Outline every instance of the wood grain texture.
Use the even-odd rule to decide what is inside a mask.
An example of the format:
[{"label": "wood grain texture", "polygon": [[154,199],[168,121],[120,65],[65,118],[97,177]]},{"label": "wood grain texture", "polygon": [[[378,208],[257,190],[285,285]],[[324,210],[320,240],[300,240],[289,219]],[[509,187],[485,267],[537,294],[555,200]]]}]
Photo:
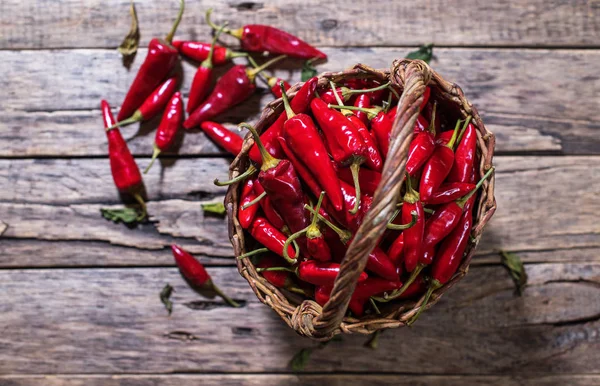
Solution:
[{"label": "wood grain texture", "polygon": [[[213,6],[216,21],[229,20],[232,27],[256,23],[267,24],[282,28],[315,45],[355,46],[388,45],[415,45],[430,41],[443,45],[555,45],[572,46],[597,45],[600,35],[599,8],[597,2],[581,0],[567,1],[523,0],[519,1],[499,0],[492,4],[475,0],[460,1],[418,0],[410,3],[357,1],[353,2],[312,0],[294,3],[282,0],[262,1],[187,1],[184,19],[179,29],[178,37],[189,39],[206,39],[209,30],[204,21],[204,11]],[[7,49],[27,48],[116,47],[129,29],[128,2],[120,0],[79,2],[75,0],[26,2],[15,0],[4,0],[0,14],[0,34],[3,38],[0,48]],[[164,36],[174,20],[178,5],[177,1],[148,1],[136,3],[143,45],[154,36]]]},{"label": "wood grain texture", "polygon": [[34,386],[42,383],[46,386],[187,386],[193,385],[212,386],[335,386],[356,385],[387,386],[391,384],[401,386],[501,386],[505,385],[534,386],[596,386],[600,381],[600,375],[574,375],[530,376],[505,375],[483,376],[430,375],[358,374],[300,374],[296,375],[276,374],[224,374],[214,375],[210,374],[126,375],[18,375],[0,376],[0,381],[5,386]]},{"label": "wood grain texture", "polygon": [[[220,300],[208,301],[190,290],[174,268],[129,268],[125,269],[103,269],[1,270],[0,277],[5,295],[0,307],[3,322],[3,333],[0,337],[0,372],[5,374],[92,373],[252,372],[288,372],[287,362],[298,349],[314,345],[285,326],[272,311],[257,301],[247,285],[234,268],[211,268],[215,282],[234,298],[247,302],[242,309],[227,308]],[[537,264],[526,266],[530,282],[522,298],[514,297],[514,285],[502,267],[473,267],[465,279],[445,296],[440,304],[425,313],[415,327],[383,333],[378,351],[368,351],[362,347],[365,337],[351,336],[315,352],[306,370],[310,372],[368,372],[434,374],[464,374],[583,373],[596,371],[600,353],[598,330],[600,326],[600,264]],[[174,286],[174,313],[169,317],[158,298],[158,292],[167,282]]]}]

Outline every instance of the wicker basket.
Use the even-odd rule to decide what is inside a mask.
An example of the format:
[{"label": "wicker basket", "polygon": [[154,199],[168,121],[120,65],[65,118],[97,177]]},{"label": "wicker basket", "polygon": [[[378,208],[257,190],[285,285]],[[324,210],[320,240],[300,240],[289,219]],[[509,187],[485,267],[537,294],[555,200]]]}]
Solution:
[{"label": "wicker basket", "polygon": [[[417,312],[423,300],[413,301],[399,301],[386,304],[378,315],[368,315],[358,318],[345,316],[348,304],[359,276],[366,264],[368,254],[376,245],[395,209],[402,184],[409,145],[413,136],[413,129],[427,84],[432,89],[431,98],[438,102],[440,111],[453,119],[464,118],[470,115],[477,130],[477,144],[480,163],[479,172],[481,176],[491,167],[495,141],[492,133],[486,130],[476,109],[466,100],[460,87],[445,80],[425,63],[418,60],[396,60],[390,70],[375,70],[360,64],[351,69],[334,73],[324,73],[319,76],[319,85],[327,85],[330,81],[339,82],[344,79],[359,78],[375,79],[381,82],[392,81],[402,92],[397,108],[398,112],[394,123],[388,157],[384,165],[382,182],[375,193],[373,203],[346,254],[329,300],[323,308],[313,300],[303,300],[292,294],[274,287],[259,274],[249,258],[237,259],[237,266],[240,273],[248,282],[260,301],[268,305],[291,327],[300,334],[316,340],[325,341],[340,333],[354,333],[369,334],[378,330],[400,327]],[[484,184],[479,196],[478,205],[475,209],[476,218],[472,233],[474,241],[467,246],[464,259],[458,271],[450,281],[434,293],[426,307],[432,307],[445,292],[465,275],[484,228],[496,209],[494,194],[494,176]],[[237,219],[240,183],[230,186],[225,199],[228,217],[229,235],[236,257],[246,252],[245,234]],[[271,125],[283,110],[282,99],[269,103],[255,127],[259,133]],[[247,136],[241,153],[230,166],[230,178],[235,177],[246,170],[249,165],[248,151],[254,142],[251,136]],[[292,99],[302,84],[297,84],[287,92]]]}]

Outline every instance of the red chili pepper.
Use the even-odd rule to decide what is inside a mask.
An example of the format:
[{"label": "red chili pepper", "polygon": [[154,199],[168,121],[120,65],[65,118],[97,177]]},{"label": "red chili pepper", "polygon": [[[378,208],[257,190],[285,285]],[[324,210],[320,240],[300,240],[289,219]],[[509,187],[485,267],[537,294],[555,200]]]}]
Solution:
[{"label": "red chili pepper", "polygon": [[[329,301],[331,292],[332,292],[333,286],[317,286],[315,290],[315,300],[319,305],[323,306]],[[355,315],[360,316],[364,313],[364,308],[363,304],[359,302],[352,298],[349,303],[349,308]]]},{"label": "red chili pepper", "polygon": [[[302,236],[306,236],[306,242],[308,254],[318,261],[327,261],[331,260],[331,252],[318,225],[318,216],[317,214],[320,210],[325,192],[321,192],[316,208],[313,211],[309,205],[305,205],[304,208],[309,210],[313,213],[311,223],[305,228],[291,235],[286,241],[286,245],[290,245],[294,240]],[[288,259],[284,254],[284,258]]]},{"label": "red chili pepper", "polygon": [[447,145],[450,141],[452,138],[454,134],[454,130],[449,130],[439,133],[435,138],[435,144],[438,145]]},{"label": "red chili pepper", "polygon": [[[288,271],[273,271],[265,270],[261,272],[261,273],[265,279],[273,285],[278,288],[289,288],[295,286],[291,277],[292,273]],[[260,262],[255,266],[258,268],[270,268],[279,266],[281,263],[281,259],[277,256],[273,254],[269,254],[261,258]]]},{"label": "red chili pepper", "polygon": [[276,228],[286,233],[285,223],[281,217],[274,208],[270,198],[269,198],[264,189],[258,180],[254,184],[254,191],[257,196],[266,196],[259,201],[261,207],[268,221]]},{"label": "red chili pepper", "polygon": [[475,188],[475,184],[460,182],[450,182],[452,183],[447,183],[440,186],[439,190],[436,191],[426,203],[432,205],[438,205],[448,203],[462,197],[468,193]]},{"label": "red chili pepper", "polygon": [[[429,200],[433,193],[433,192],[437,190],[449,174],[454,162],[454,153],[453,149],[460,122],[458,121],[452,139],[445,145],[437,145],[433,153],[429,159],[424,165],[419,190],[422,200],[425,201]],[[470,120],[470,116],[467,120]]]},{"label": "red chili pepper", "polygon": [[[359,181],[361,189],[360,191],[370,195],[374,195],[375,191],[379,185],[382,177],[381,173],[365,168],[361,168],[359,171]],[[353,184],[353,178],[352,174],[350,170],[346,168],[339,168],[337,172],[338,177],[343,181],[349,184]]]},{"label": "red chili pepper", "polygon": [[[416,134],[426,130],[430,125],[427,121],[425,117],[422,116],[424,115],[419,115],[415,124],[414,131]],[[435,126],[432,127],[432,132],[435,132]]]},{"label": "red chili pepper", "polygon": [[114,127],[119,126],[123,127],[137,122],[146,121],[151,119],[160,113],[165,107],[177,89],[178,83],[177,77],[171,77],[154,90],[152,93],[134,113],[130,117],[115,124]]},{"label": "red chili pepper", "polygon": [[288,118],[284,125],[283,134],[286,142],[294,153],[302,162],[308,168],[316,171],[313,175],[323,189],[327,194],[330,202],[338,211],[344,209],[344,204],[339,180],[331,163],[325,146],[321,140],[318,130],[311,118],[306,114],[294,114],[288,102],[287,95],[283,92],[283,100]]},{"label": "red chili pepper", "polygon": [[189,113],[195,110],[205,99],[209,93],[212,79],[213,67],[212,61],[214,52],[214,46],[223,29],[219,29],[214,35],[208,56],[199,66],[193,79],[190,89],[186,111]]},{"label": "red chili pepper", "polygon": [[240,305],[232,299],[224,294],[214,283],[203,265],[198,261],[188,252],[176,245],[172,245],[171,248],[176,263],[181,273],[190,285],[198,289],[209,290],[213,291],[230,305],[233,307],[240,307]]},{"label": "red chili pepper", "polygon": [[210,121],[203,121],[200,126],[204,133],[221,147],[236,157],[240,153],[243,145],[243,139],[238,135],[228,130],[223,126],[217,123]]},{"label": "red chili pepper", "polygon": [[381,110],[371,121],[371,130],[375,138],[376,136],[376,141],[383,158],[387,158],[389,147],[391,131],[395,117],[396,108],[391,110],[391,111],[387,113]]},{"label": "red chili pepper", "polygon": [[255,204],[247,206],[257,199],[258,196],[255,191],[254,188],[256,181],[255,179],[248,179],[244,184],[240,196],[240,201],[238,215],[238,219],[242,228],[246,229],[250,227],[255,217],[258,210],[258,205]]},{"label": "red chili pepper", "polygon": [[414,176],[431,157],[435,149],[435,113],[437,104],[435,104],[430,125],[428,130],[419,131],[415,136],[410,144],[406,168],[407,173],[411,176]]},{"label": "red chili pepper", "polygon": [[[305,282],[319,286],[332,286],[340,271],[340,264],[329,262],[319,262],[311,260],[300,262],[298,269],[298,277]],[[358,282],[362,282],[367,279],[368,275],[366,273],[362,272],[359,277]]]},{"label": "red chili pepper", "polygon": [[397,298],[402,299],[408,299],[413,298],[421,294],[426,291],[427,287],[426,283],[422,275],[416,278],[411,285],[409,285],[407,289]]},{"label": "red chili pepper", "polygon": [[282,89],[280,84],[283,83],[284,87],[285,92],[286,91],[291,88],[291,85],[286,81],[280,78],[271,76],[266,76],[267,80],[267,83],[273,95],[277,98],[281,98],[282,96]]},{"label": "red chili pepper", "polygon": [[393,261],[396,266],[399,266],[403,260],[404,242],[404,233],[401,233],[393,242],[390,246],[387,253],[389,258]]},{"label": "red chili pepper", "polygon": [[448,181],[455,182],[474,183],[475,179],[475,165],[477,146],[477,136],[475,127],[471,122],[469,124],[463,133],[455,152],[455,161],[452,169],[448,177]]},{"label": "red chili pepper", "polygon": [[319,92],[319,96],[326,104],[330,104],[335,105],[339,103],[340,105],[342,104],[337,101],[334,91],[335,90],[339,95],[343,95],[342,99],[343,97],[344,102],[347,102],[350,96],[350,94],[344,94],[344,91],[348,91],[351,90],[345,87],[338,87],[337,89],[333,88],[332,88],[325,90],[327,91]]},{"label": "red chili pepper", "polygon": [[[319,58],[320,59],[326,59],[327,55],[295,36],[286,32],[271,26],[253,24],[255,25],[246,25],[236,30],[224,29],[224,32],[240,40],[241,47],[244,51],[257,52],[268,52],[274,54],[284,54],[291,57],[307,59]],[[215,29],[220,29],[209,19],[213,9],[209,9],[206,14],[206,20],[208,25]]]},{"label": "red chili pepper", "polygon": [[234,66],[219,79],[211,93],[200,106],[197,107],[184,123],[185,129],[190,129],[226,111],[250,97],[256,88],[255,81],[256,75],[267,67],[282,59],[283,55],[265,63],[258,68],[250,69],[243,65],[238,65]]},{"label": "red chili pepper", "polygon": [[[172,45],[178,50],[180,54],[196,61],[201,62],[208,58],[212,44],[211,43],[188,41],[173,41]],[[239,52],[235,52],[228,48],[217,45],[215,45],[212,61],[212,65],[222,65],[228,63],[234,58],[248,56],[248,53]]]},{"label": "red chili pepper", "polygon": [[[356,233],[362,222],[365,214],[370,208],[372,204],[372,196],[363,193],[360,200],[359,209],[356,214],[351,214],[348,210],[336,211],[335,209],[326,198],[325,205],[328,212],[332,215],[334,219],[345,227]],[[344,203],[345,208],[350,208],[355,206],[356,202],[356,192],[353,186],[342,181],[340,181],[340,185],[345,205]]]},{"label": "red chili pepper", "polygon": [[[256,216],[249,229],[249,232],[255,240],[271,251],[283,257],[283,247],[288,237],[271,224],[264,218],[260,216]],[[286,252],[292,258],[296,259],[296,252],[291,245]]]},{"label": "red chili pepper", "polygon": [[279,144],[285,155],[290,161],[294,167],[302,182],[304,182],[312,193],[317,196],[322,190],[317,181],[310,171],[307,168],[296,156],[288,145],[284,137],[277,137]]},{"label": "red chili pepper", "polygon": [[431,91],[431,87],[427,86],[423,95],[423,101],[420,106],[420,110],[422,111],[427,104],[429,100]]},{"label": "red chili pepper", "polygon": [[[356,99],[354,103],[354,106],[360,108],[371,108],[372,106],[371,102],[370,101],[370,96],[367,94],[360,94]],[[366,112],[358,110],[355,110],[354,113],[365,125],[369,124],[369,120]]]},{"label": "red chili pepper", "polygon": [[141,66],[122,104],[117,120],[121,121],[131,116],[169,74],[175,67],[179,57],[178,52],[171,44],[174,35],[181,20],[184,9],[184,1],[180,0],[180,9],[175,22],[171,30],[165,39],[154,38],[149,43],[147,56]]},{"label": "red chili pepper", "polygon": [[[287,120],[287,115],[285,111],[280,114],[278,119],[266,130],[261,134],[261,140],[269,153],[276,158],[283,158],[283,152],[278,142],[277,138],[281,136],[284,124]],[[306,81],[290,102],[291,107],[294,112],[298,114],[305,113],[308,109],[310,102],[314,97],[318,82],[318,78],[314,77]],[[263,161],[257,146],[255,144],[251,149],[249,153],[251,160],[259,164]],[[322,191],[319,188],[318,192]]]},{"label": "red chili pepper", "polygon": [[419,193],[413,189],[410,177],[407,177],[407,191],[403,198],[404,202],[401,209],[401,217],[403,224],[411,220],[413,211],[417,213],[417,223],[403,232],[404,236],[405,251],[404,264],[407,271],[412,272],[417,265],[422,252],[422,246],[425,224],[425,216],[423,206],[420,200]]},{"label": "red chili pepper", "polygon": [[[364,304],[373,296],[380,295],[387,292],[396,290],[403,286],[396,276],[396,280],[387,280],[379,278],[374,278],[370,277],[361,283],[357,284],[356,288],[352,296],[352,300],[360,304],[364,307]],[[361,314],[357,314],[357,316],[361,316]]]}]

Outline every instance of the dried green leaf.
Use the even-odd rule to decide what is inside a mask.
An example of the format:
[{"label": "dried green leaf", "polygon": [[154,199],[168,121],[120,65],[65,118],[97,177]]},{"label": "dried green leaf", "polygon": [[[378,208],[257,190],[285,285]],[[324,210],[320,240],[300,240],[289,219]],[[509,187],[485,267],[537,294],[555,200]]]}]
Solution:
[{"label": "dried green leaf", "polygon": [[416,50],[409,53],[406,56],[407,59],[418,59],[422,60],[427,63],[431,61],[433,54],[433,44],[427,44],[421,46]]},{"label": "dried green leaf", "polygon": [[222,202],[218,202],[216,203],[205,203],[201,204],[201,206],[204,212],[210,213],[222,216],[225,215],[226,211],[224,204]]},{"label": "dried green leaf", "polygon": [[501,259],[502,263],[507,269],[513,280],[515,284],[516,289],[516,293],[521,296],[525,287],[527,283],[527,274],[525,270],[524,266],[521,260],[518,255],[505,251],[501,251]]},{"label": "dried green leaf", "polygon": [[312,355],[313,348],[303,348],[295,354],[291,360],[290,359],[289,365],[293,372],[298,372],[304,370],[310,359],[311,353]]},{"label": "dried green leaf", "polygon": [[172,286],[168,283],[167,283],[160,293],[160,299],[161,301],[164,305],[167,310],[169,315],[171,315],[172,311],[173,304],[171,300],[170,301],[170,297],[174,290]]},{"label": "dried green leaf", "polygon": [[122,222],[126,224],[133,224],[142,220],[145,216],[145,214],[133,208],[129,208],[109,209],[101,208],[100,210],[103,217],[116,223]]},{"label": "dried green leaf", "polygon": [[312,64],[313,60],[312,59],[305,62],[304,63],[301,72],[301,81],[305,82],[306,81],[312,78],[318,74],[317,70]]},{"label": "dried green leaf", "polygon": [[135,6],[132,0],[130,7],[130,12],[132,20],[130,29],[128,33],[125,37],[118,49],[122,56],[123,65],[128,69],[131,65],[137,52],[139,46],[140,36],[137,14],[135,8]]}]

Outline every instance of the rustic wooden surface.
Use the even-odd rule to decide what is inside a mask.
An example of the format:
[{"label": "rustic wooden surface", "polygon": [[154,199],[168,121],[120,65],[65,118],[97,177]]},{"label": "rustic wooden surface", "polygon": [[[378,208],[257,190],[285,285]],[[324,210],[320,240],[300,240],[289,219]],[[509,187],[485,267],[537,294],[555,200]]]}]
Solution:
[{"label": "rustic wooden surface", "polygon": [[[127,0],[93,1],[4,0],[0,6],[0,242],[0,386],[151,385],[537,385],[600,385],[600,199],[600,2],[592,0],[548,1],[541,0],[368,2],[316,1],[190,1],[178,37],[206,39],[203,11],[213,5],[217,21],[228,19],[231,25],[266,23],[280,26],[321,47],[331,58],[320,70],[338,70],[359,62],[383,68],[421,43],[432,41],[438,45],[432,66],[462,87],[497,137],[497,196],[499,209],[485,233],[469,275],[411,328],[383,333],[376,352],[362,347],[365,337],[352,336],[316,351],[303,374],[292,374],[287,362],[298,349],[315,346],[287,329],[274,313],[258,302],[235,268],[223,218],[203,216],[200,203],[221,201],[225,190],[212,184],[213,178],[226,176],[229,159],[201,133],[188,133],[178,151],[167,154],[145,178],[151,221],[132,229],[103,220],[98,208],[123,205],[111,181],[98,103],[104,97],[117,106],[147,51],[141,49],[131,71],[124,70],[115,49],[128,28]],[[168,247],[173,241],[190,249],[206,263],[221,287],[244,305],[232,310],[218,300],[201,298],[187,287],[174,267]],[[137,5],[143,43],[167,30],[177,6],[176,1],[138,1]],[[530,283],[522,297],[518,297],[497,253],[501,249],[517,252],[524,262]],[[154,123],[123,130],[141,167],[149,162]],[[239,120],[254,119],[269,97],[264,91],[222,119],[231,129]],[[168,316],[157,294],[167,282],[175,286],[173,315]],[[278,74],[296,81],[291,60],[280,67]],[[194,63],[183,62],[187,74],[182,91],[187,94]]]}]

